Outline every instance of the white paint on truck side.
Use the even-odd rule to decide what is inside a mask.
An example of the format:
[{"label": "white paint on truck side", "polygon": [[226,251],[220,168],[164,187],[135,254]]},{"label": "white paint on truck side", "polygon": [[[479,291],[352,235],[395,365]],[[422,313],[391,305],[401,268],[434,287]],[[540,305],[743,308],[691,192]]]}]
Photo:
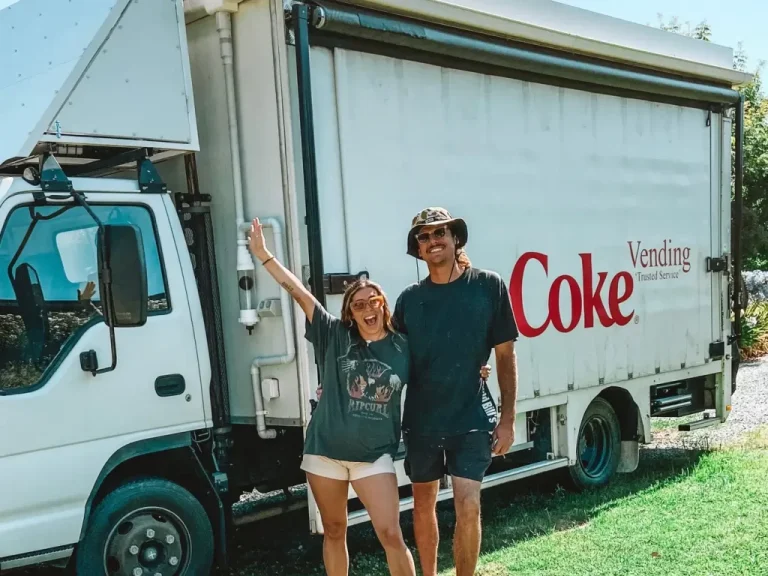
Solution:
[{"label": "white paint on truck side", "polygon": [[[517,345],[519,374],[518,414],[549,407],[553,409],[555,455],[576,463],[578,429],[591,400],[613,385],[628,391],[638,410],[637,438],[651,440],[650,386],[716,374],[718,402],[724,407],[730,363],[709,358],[709,343],[727,338],[727,279],[715,278],[706,269],[706,258],[729,252],[719,232],[731,209],[721,198],[721,181],[730,179],[730,167],[718,159],[731,153],[719,144],[723,117],[703,110],[550,86],[348,50],[316,47],[311,50],[315,131],[323,253],[327,272],[367,272],[383,285],[392,305],[405,286],[426,276],[426,267],[405,255],[405,240],[411,217],[424,206],[441,205],[469,222],[468,252],[475,266],[496,270],[507,283],[522,337]],[[637,442],[625,441],[621,468],[634,469]],[[320,515],[310,501],[310,525],[322,532]],[[327,296],[329,310],[339,315],[341,296]],[[516,447],[529,440],[525,427],[516,437]],[[495,373],[490,382],[495,398],[500,398]],[[399,484],[409,483],[399,466]],[[298,186],[299,204],[304,205],[303,188]]]},{"label": "white paint on truck side", "polygon": [[[336,98],[318,97],[315,102],[316,124],[338,134],[338,146],[317,146],[324,254],[330,260],[345,236],[350,272],[366,270],[383,286],[393,303],[402,289],[428,272],[405,254],[405,240],[411,217],[424,206],[440,205],[469,222],[468,252],[475,266],[497,271],[508,285],[521,336],[518,346],[521,400],[707,365],[709,344],[722,336],[713,332],[713,308],[712,279],[704,260],[712,254],[713,225],[719,236],[720,212],[713,212],[710,131],[706,111],[513,80],[357,52],[314,48],[313,75],[336,79],[328,87]],[[334,198],[344,199],[344,211],[334,209]]]}]

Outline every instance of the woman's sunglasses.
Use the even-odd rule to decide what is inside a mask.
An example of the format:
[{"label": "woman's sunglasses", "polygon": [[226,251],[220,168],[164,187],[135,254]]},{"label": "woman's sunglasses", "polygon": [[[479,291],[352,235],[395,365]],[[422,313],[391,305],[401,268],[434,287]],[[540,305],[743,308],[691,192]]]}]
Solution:
[{"label": "woman's sunglasses", "polygon": [[353,301],[350,305],[351,309],[358,312],[364,311],[367,307],[373,310],[376,310],[382,307],[384,303],[384,298],[379,295],[377,296],[373,296],[366,300],[359,300]]},{"label": "woman's sunglasses", "polygon": [[416,235],[416,237],[419,243],[423,244],[428,242],[433,235],[435,239],[439,238],[443,238],[447,231],[447,227],[442,227],[430,232],[423,232]]}]

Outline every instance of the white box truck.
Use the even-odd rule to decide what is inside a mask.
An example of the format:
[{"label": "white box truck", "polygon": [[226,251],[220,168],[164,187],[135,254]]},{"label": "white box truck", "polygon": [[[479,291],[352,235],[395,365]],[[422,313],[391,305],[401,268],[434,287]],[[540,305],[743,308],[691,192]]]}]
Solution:
[{"label": "white box truck", "polygon": [[[364,273],[382,284],[392,300],[427,270],[404,253],[409,220],[421,207],[439,205],[468,220],[473,265],[497,271],[506,280],[521,336],[517,345],[519,378],[515,444],[489,469],[484,488],[561,468],[581,487],[604,485],[614,473],[635,470],[639,444],[650,441],[652,417],[716,412],[700,425],[724,421],[729,414],[739,313],[739,251],[743,102],[736,88],[750,77],[732,69],[732,49],[609,18],[547,0],[359,0],[299,3],[268,0],[72,0],[68,3],[21,0],[0,13],[0,571],[46,562],[71,564],[79,575],[201,575],[226,562],[230,527],[300,507],[308,508],[308,529],[319,534],[323,527],[310,493],[299,499],[292,490],[305,482],[299,467],[305,430],[316,402],[317,370],[301,311],[251,259],[244,239],[253,216],[266,223],[268,245],[336,315],[345,284]],[[278,495],[244,516],[232,513],[239,496],[252,490]],[[397,463],[403,511],[412,506],[400,454]],[[368,519],[350,490],[350,524]],[[452,497],[447,479],[439,498]],[[732,170],[731,133],[737,135]]]}]

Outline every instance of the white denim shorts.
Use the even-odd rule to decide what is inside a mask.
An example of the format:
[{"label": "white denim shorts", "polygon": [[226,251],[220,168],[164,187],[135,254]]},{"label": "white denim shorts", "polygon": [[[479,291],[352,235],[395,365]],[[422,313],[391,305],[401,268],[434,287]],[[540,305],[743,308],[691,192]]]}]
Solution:
[{"label": "white denim shorts", "polygon": [[303,456],[301,469],[315,475],[338,480],[354,481],[377,474],[386,473],[396,474],[392,455],[384,454],[374,462],[354,462],[331,459],[323,456],[307,454]]}]

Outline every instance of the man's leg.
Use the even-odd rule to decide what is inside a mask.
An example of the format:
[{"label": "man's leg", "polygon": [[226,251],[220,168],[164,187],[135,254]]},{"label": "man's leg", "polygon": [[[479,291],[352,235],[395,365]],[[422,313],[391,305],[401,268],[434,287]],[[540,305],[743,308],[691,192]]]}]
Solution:
[{"label": "man's leg", "polygon": [[492,438],[490,433],[482,432],[472,432],[452,439],[446,446],[446,457],[448,470],[452,477],[456,518],[456,526],[454,536],[454,557],[456,569],[456,576],[474,576],[479,555],[481,542],[481,482],[492,460],[491,448]]},{"label": "man's leg", "polygon": [[423,483],[413,483],[414,510],[413,514],[414,522],[414,532],[423,576],[437,576],[437,557],[439,541],[439,534],[436,510],[437,497],[439,490],[439,481]]},{"label": "man's leg", "polygon": [[453,477],[453,485],[456,516],[456,523],[453,546],[456,571],[456,576],[474,576],[479,555],[481,540],[480,482],[458,477]]},{"label": "man's leg", "polygon": [[437,558],[439,538],[436,510],[437,497],[439,490],[439,482],[445,473],[445,454],[442,440],[403,434],[406,447],[405,468],[412,484],[414,503],[414,532],[423,576],[437,576]]}]

